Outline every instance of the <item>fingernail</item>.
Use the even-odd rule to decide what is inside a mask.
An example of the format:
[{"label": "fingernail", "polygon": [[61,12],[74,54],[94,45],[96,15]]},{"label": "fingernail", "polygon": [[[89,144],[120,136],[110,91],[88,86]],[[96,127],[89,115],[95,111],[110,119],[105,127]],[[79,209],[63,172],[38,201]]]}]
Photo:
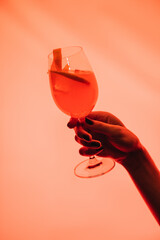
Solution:
[{"label": "fingernail", "polygon": [[72,126],[70,122],[68,122],[67,125],[68,128],[72,128]]},{"label": "fingernail", "polygon": [[100,143],[98,142],[92,142],[92,146],[96,147],[100,147]]},{"label": "fingernail", "polygon": [[86,123],[90,125],[93,125],[93,121],[86,117],[85,120]]},{"label": "fingernail", "polygon": [[84,135],[82,136],[85,140],[90,141],[90,139],[88,135]]}]

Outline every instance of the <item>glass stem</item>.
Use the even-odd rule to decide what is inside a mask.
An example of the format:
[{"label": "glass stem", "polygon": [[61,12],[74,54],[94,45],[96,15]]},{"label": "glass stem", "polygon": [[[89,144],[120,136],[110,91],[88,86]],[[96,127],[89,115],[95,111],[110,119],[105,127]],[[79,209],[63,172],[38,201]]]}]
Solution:
[{"label": "glass stem", "polygon": [[98,166],[103,163],[101,162],[103,161],[96,160],[98,159],[94,156],[90,156],[92,157],[89,157],[89,163],[88,168],[93,168]]}]

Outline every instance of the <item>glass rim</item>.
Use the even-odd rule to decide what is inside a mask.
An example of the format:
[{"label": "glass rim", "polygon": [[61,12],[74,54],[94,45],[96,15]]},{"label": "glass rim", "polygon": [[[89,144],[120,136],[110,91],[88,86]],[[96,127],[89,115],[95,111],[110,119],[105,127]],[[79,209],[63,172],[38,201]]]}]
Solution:
[{"label": "glass rim", "polygon": [[57,48],[53,49],[51,53],[48,54],[48,59],[51,59],[49,58],[53,59],[53,50],[62,49],[62,50],[65,49],[63,50],[71,48],[75,48],[80,49],[74,53],[67,56],[61,58],[63,59],[67,57],[70,57],[77,54],[78,52],[83,51],[83,48],[80,46],[65,46],[67,47]]}]

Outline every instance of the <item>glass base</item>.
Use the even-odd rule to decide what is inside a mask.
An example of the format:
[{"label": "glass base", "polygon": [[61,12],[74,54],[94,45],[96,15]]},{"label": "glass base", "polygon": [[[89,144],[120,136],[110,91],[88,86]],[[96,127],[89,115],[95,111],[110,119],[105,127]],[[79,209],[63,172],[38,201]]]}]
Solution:
[{"label": "glass base", "polygon": [[115,165],[115,161],[113,159],[109,158],[98,159],[94,156],[86,160],[85,160],[77,165],[74,170],[75,175],[78,177],[85,178],[90,178],[100,176],[108,172],[112,169],[113,169]]}]

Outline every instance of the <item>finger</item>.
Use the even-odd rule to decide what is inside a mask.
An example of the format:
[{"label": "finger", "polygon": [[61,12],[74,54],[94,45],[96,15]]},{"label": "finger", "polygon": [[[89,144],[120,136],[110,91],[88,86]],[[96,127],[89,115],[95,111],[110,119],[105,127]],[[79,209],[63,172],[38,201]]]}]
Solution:
[{"label": "finger", "polygon": [[92,135],[88,133],[88,132],[83,129],[81,125],[80,125],[75,128],[75,132],[78,137],[87,141],[91,141],[92,139]]},{"label": "finger", "polygon": [[79,153],[84,156],[92,156],[97,154],[102,151],[103,151],[103,148],[101,147],[98,149],[91,148],[85,147],[83,147],[79,149]]},{"label": "finger", "polygon": [[121,137],[123,134],[123,127],[118,125],[114,125],[110,124],[95,120],[91,119],[90,119],[86,117],[85,119],[85,123],[86,123],[88,129],[104,134],[110,137]]},{"label": "finger", "polygon": [[69,123],[68,121],[67,125],[69,128],[73,128],[77,125],[78,119],[76,118],[70,118]]},{"label": "finger", "polygon": [[88,115],[86,116],[89,118],[95,120],[101,121],[105,123],[108,123],[113,125],[117,125],[124,126],[124,125],[121,121],[121,120],[117,118],[117,117],[112,114],[108,112],[100,111],[94,111],[92,112]]},{"label": "finger", "polygon": [[98,141],[94,140],[90,141],[86,141],[82,139],[80,139],[76,134],[75,136],[75,140],[80,144],[86,147],[99,148],[101,147],[101,143]]},{"label": "finger", "polygon": [[126,157],[126,153],[123,152],[115,148],[113,147],[115,146],[109,147],[111,146],[105,146],[103,151],[100,152],[96,154],[97,156],[104,157],[110,157],[116,160],[116,161],[118,160]]}]

